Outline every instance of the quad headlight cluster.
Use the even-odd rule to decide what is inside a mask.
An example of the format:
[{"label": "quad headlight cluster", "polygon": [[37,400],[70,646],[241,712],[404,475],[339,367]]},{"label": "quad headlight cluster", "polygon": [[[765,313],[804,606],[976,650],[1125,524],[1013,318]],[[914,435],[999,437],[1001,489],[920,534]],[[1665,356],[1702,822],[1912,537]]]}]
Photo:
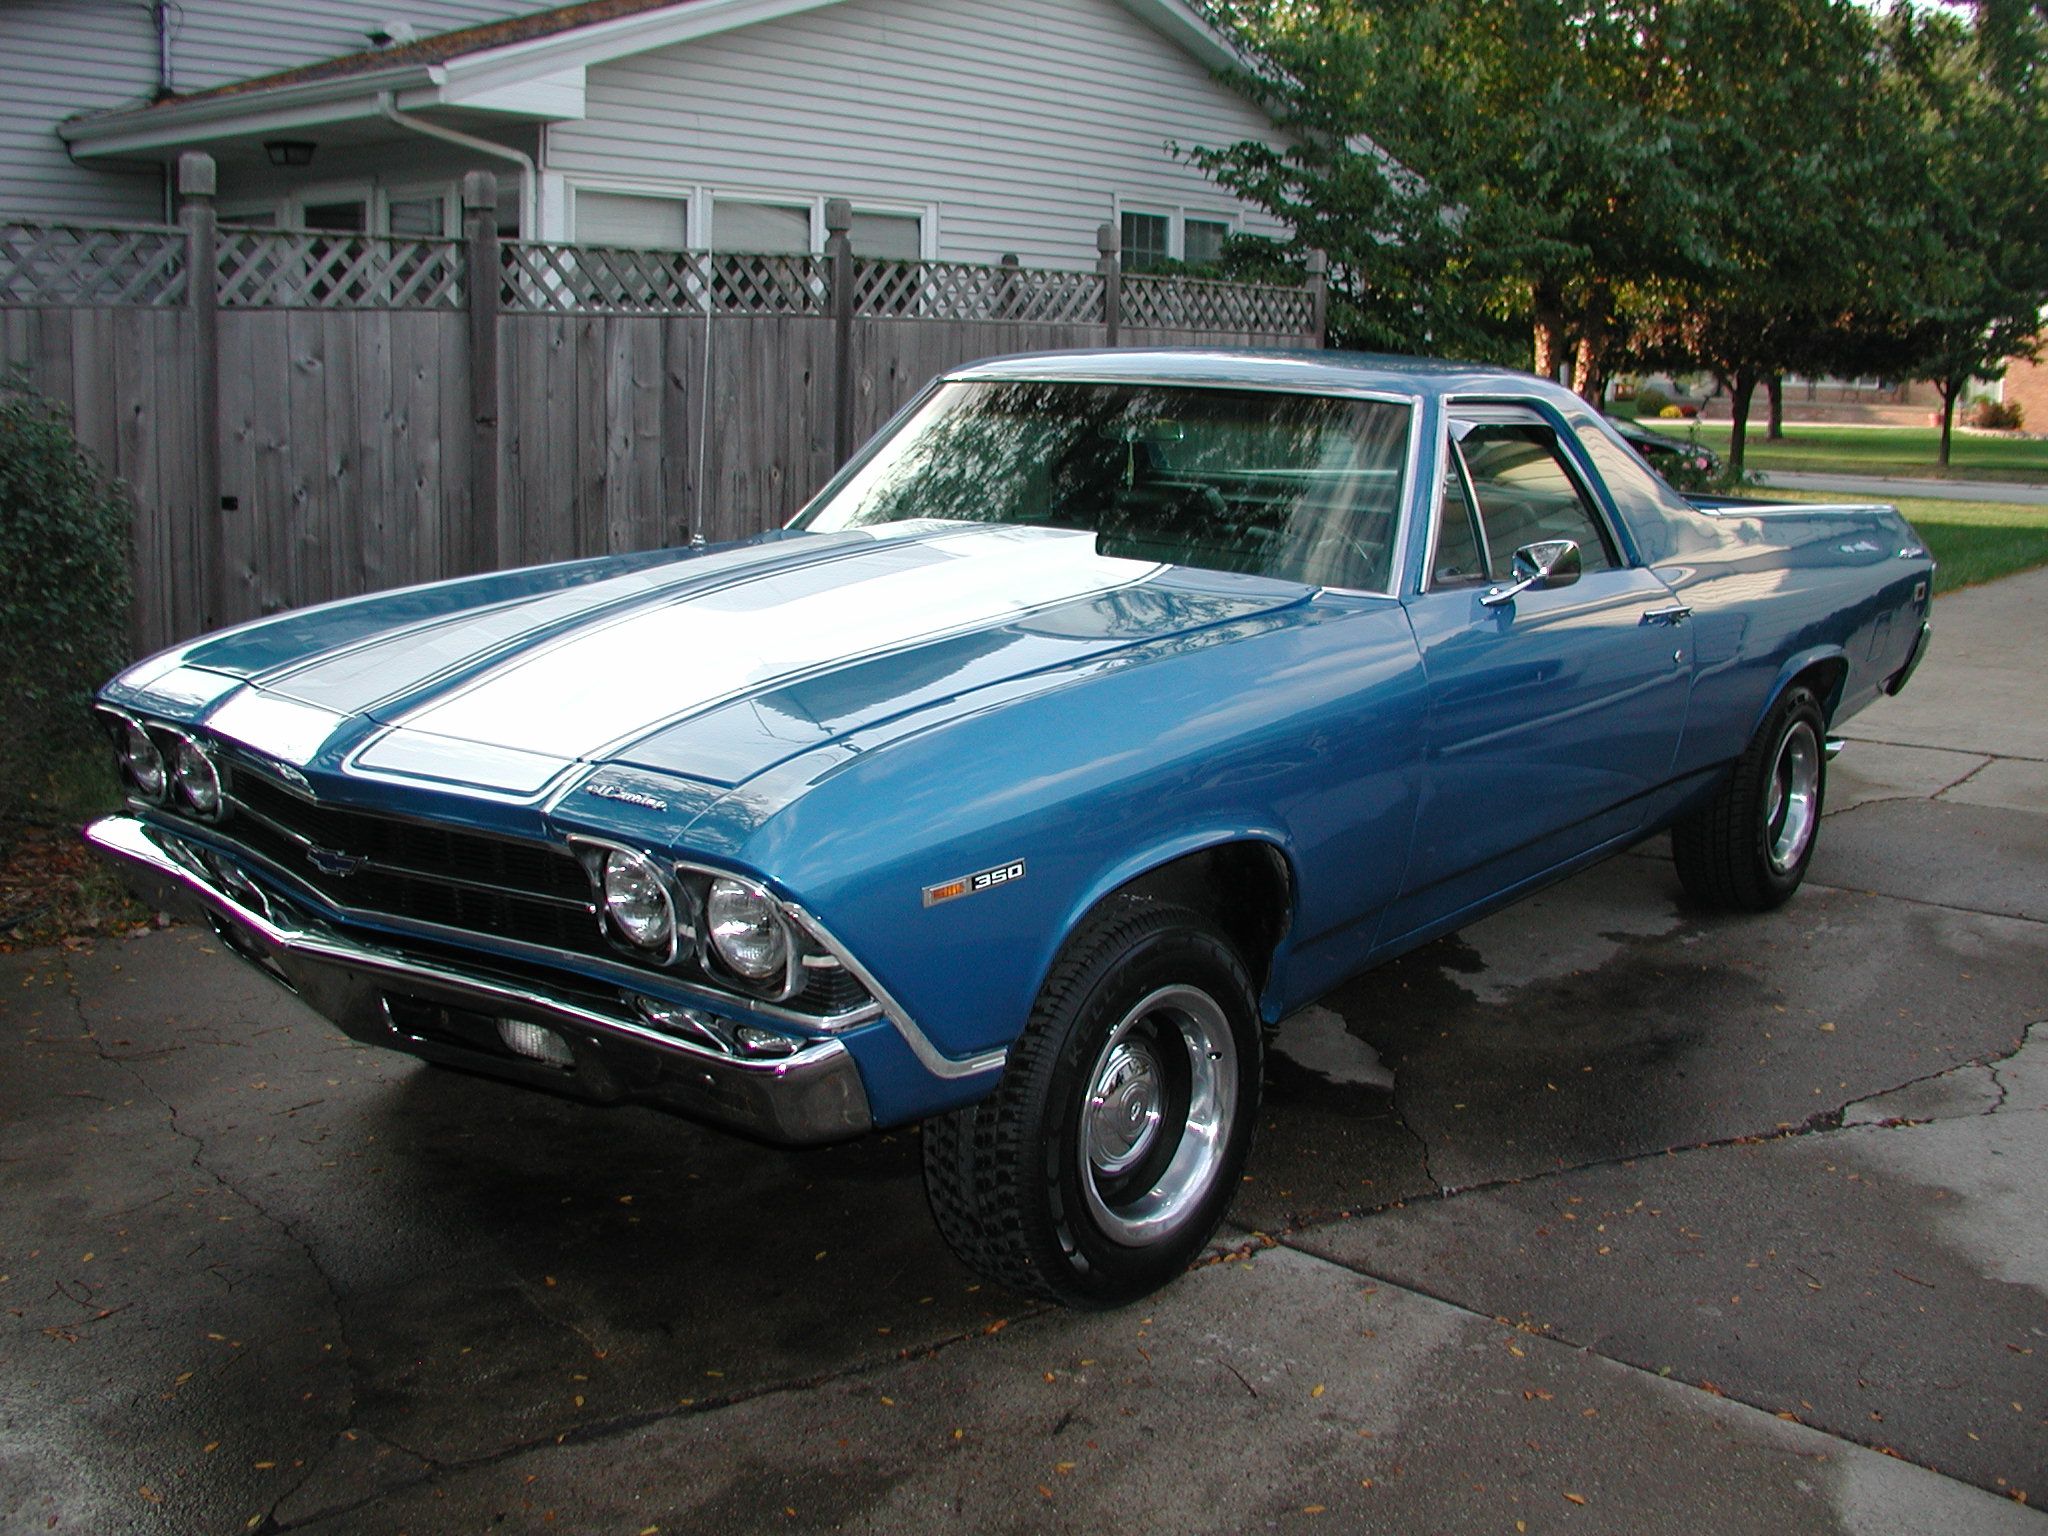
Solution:
[{"label": "quad headlight cluster", "polygon": [[752,882],[682,866],[667,865],[651,855],[629,848],[578,838],[577,849],[591,873],[606,937],[614,946],[650,963],[666,966],[690,963],[761,996],[787,997],[801,986],[799,933],[782,902]]},{"label": "quad headlight cluster", "polygon": [[125,787],[140,800],[209,821],[219,820],[225,804],[220,769],[209,747],[201,739],[169,726],[149,727],[130,715],[102,710],[102,717],[112,732],[119,771]]}]

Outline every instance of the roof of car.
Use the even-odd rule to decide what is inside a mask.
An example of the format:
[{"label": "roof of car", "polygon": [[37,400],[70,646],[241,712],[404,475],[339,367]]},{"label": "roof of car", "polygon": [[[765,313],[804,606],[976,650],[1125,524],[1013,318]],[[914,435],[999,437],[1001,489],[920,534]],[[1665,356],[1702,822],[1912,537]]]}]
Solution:
[{"label": "roof of car", "polygon": [[1156,382],[1218,386],[1282,387],[1313,391],[1381,391],[1405,397],[1467,396],[1500,393],[1543,396],[1563,405],[1577,399],[1561,387],[1532,374],[1480,363],[1337,351],[1118,348],[1014,355],[981,360],[953,370],[946,377],[958,379],[1023,379],[1122,382]]}]

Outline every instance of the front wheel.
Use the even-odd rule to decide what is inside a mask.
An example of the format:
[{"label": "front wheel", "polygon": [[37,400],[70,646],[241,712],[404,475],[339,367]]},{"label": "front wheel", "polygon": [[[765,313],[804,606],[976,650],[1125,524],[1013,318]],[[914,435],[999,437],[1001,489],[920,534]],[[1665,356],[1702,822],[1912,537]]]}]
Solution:
[{"label": "front wheel", "polygon": [[964,1263],[1011,1289],[1075,1306],[1110,1307],[1140,1298],[1180,1274],[1213,1234],[1234,1194],[1248,1155],[1261,1084],[1261,1035],[1252,988],[1241,961],[1213,926],[1192,909],[1127,897],[1103,909],[1069,942],[1042,989],[995,1094],[979,1104],[927,1123],[924,1132],[925,1185],[939,1229]]},{"label": "front wheel", "polygon": [[1823,809],[1826,773],[1825,720],[1814,693],[1800,685],[1783,694],[1713,800],[1673,825],[1673,852],[1679,878],[1692,898],[1712,906],[1756,912],[1771,910],[1786,901],[1801,883],[1811,859]]}]

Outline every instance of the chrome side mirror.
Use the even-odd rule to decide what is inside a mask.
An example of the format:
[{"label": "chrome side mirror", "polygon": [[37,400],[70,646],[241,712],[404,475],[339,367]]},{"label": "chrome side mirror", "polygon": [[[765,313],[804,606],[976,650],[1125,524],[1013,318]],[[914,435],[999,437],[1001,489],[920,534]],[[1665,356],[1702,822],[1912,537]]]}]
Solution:
[{"label": "chrome side mirror", "polygon": [[1508,584],[1489,588],[1480,598],[1481,604],[1490,608],[1507,604],[1524,591],[1566,586],[1575,583],[1581,575],[1582,564],[1579,546],[1573,540],[1552,540],[1528,544],[1516,550],[1512,558],[1512,579]]}]

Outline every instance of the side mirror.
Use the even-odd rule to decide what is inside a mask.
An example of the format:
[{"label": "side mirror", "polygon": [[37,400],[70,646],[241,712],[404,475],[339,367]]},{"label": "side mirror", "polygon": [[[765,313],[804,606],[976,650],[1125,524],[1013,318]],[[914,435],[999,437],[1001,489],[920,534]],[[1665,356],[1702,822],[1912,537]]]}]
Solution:
[{"label": "side mirror", "polygon": [[1492,608],[1507,604],[1524,591],[1546,589],[1571,585],[1579,579],[1583,567],[1579,547],[1573,540],[1552,540],[1528,544],[1517,549],[1512,558],[1512,579],[1508,584],[1488,589],[1480,598],[1482,605]]}]

